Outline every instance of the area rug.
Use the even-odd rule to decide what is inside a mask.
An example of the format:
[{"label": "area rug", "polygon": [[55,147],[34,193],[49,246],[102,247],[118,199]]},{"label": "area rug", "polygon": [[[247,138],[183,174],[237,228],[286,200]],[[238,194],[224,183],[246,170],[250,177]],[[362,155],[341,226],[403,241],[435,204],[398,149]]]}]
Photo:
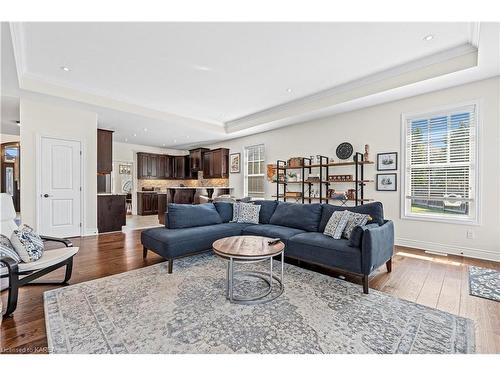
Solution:
[{"label": "area rug", "polygon": [[[470,353],[474,352],[474,330],[472,321],[458,316],[410,302],[373,290],[367,295],[363,294],[361,286],[293,266],[285,263],[285,292],[270,303],[252,306],[231,304],[225,297],[226,262],[213,255],[203,254],[174,262],[174,274],[168,274],[165,263],[45,292],[44,297],[49,353]],[[235,284],[235,293],[250,293],[263,286],[248,279]],[[280,263],[276,262],[278,272]]]},{"label": "area rug", "polygon": [[469,294],[475,296],[492,300],[496,301],[500,301],[500,272],[496,270],[473,266],[469,266]]}]

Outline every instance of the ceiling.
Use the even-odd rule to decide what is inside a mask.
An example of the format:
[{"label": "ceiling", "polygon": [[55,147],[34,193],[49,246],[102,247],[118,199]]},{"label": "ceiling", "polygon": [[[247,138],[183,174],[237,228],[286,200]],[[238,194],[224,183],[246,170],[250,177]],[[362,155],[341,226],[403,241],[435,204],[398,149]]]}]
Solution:
[{"label": "ceiling", "polygon": [[[97,112],[100,126],[116,130],[116,140],[158,146],[181,147],[232,138],[364,106],[447,87],[500,74],[498,45],[500,32],[499,24],[452,23],[157,23],[15,23],[2,25],[2,62],[18,79],[17,85],[12,79],[2,80],[2,95],[12,97],[33,96],[86,108]],[[13,40],[9,47],[6,38],[11,35]],[[423,40],[428,35],[434,36],[430,41]]]}]

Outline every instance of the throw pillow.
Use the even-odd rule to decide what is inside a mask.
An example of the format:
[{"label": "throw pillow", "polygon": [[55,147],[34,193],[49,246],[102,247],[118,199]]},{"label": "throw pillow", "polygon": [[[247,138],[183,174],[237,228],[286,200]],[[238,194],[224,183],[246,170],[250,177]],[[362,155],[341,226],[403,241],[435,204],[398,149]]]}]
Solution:
[{"label": "throw pillow", "polygon": [[[10,239],[4,235],[0,235],[0,257],[4,257],[5,256],[11,258],[18,263],[21,262],[21,259],[15,250],[11,243]],[[0,267],[5,267],[5,263],[0,263]]]},{"label": "throw pillow", "polygon": [[233,203],[233,220],[232,218],[231,222],[237,222],[238,218],[240,205],[242,203],[238,202],[234,202],[236,203]]},{"label": "throw pillow", "polygon": [[366,224],[371,217],[367,214],[363,214],[352,212],[348,212],[348,216],[347,225],[346,225],[342,234],[343,239],[344,238],[349,239],[353,230],[356,226],[362,226]]},{"label": "throw pillow", "polygon": [[40,259],[43,254],[44,246],[43,241],[37,233],[32,228],[27,225],[23,225],[21,228],[14,230],[11,236],[11,242],[14,248],[23,262],[32,262]]},{"label": "throw pillow", "polygon": [[324,231],[325,235],[332,237],[335,239],[340,239],[345,228],[349,217],[349,211],[335,211],[333,213],[328,221]]},{"label": "throw pillow", "polygon": [[256,205],[249,203],[240,203],[239,207],[239,211],[237,221],[239,223],[245,223],[258,224],[259,222],[259,215],[261,207],[260,205]]}]

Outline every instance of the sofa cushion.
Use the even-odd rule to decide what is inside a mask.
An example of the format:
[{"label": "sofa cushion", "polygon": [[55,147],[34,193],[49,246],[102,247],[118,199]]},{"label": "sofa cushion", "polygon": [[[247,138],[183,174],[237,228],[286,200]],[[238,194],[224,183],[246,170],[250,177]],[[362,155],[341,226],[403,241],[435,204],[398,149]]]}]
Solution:
[{"label": "sofa cushion", "polygon": [[380,226],[376,223],[371,223],[373,224],[369,224],[361,226],[355,226],[352,231],[350,236],[348,245],[352,247],[356,247],[361,248],[363,234],[366,229],[377,227]]},{"label": "sofa cushion", "polygon": [[168,216],[168,229],[175,229],[195,227],[213,225],[223,223],[221,218],[213,203],[208,203],[196,205],[170,203],[168,206],[167,218]]},{"label": "sofa cushion", "polygon": [[307,233],[298,234],[290,238],[285,249],[285,256],[291,257],[330,267],[343,269],[350,272],[361,273],[361,250],[358,248],[353,248],[348,245],[349,241],[345,239],[334,239],[321,233],[315,232],[305,232]]},{"label": "sofa cushion", "polygon": [[264,224],[269,224],[270,219],[275,211],[276,207],[277,207],[278,203],[277,201],[269,200],[257,200],[253,202],[256,205],[260,205],[261,207],[259,217],[259,223]]},{"label": "sofa cushion", "polygon": [[278,204],[269,222],[271,224],[290,227],[312,232],[317,231],[320,222],[322,209],[321,204],[302,204],[283,202]]},{"label": "sofa cushion", "polygon": [[342,236],[342,234],[346,227],[351,213],[345,210],[343,211],[335,211],[331,216],[327,224],[323,233],[326,235],[331,237],[335,239],[340,239]]},{"label": "sofa cushion", "polygon": [[372,223],[376,223],[380,225],[384,223],[383,207],[381,202],[373,202],[366,204],[362,205],[353,207],[339,206],[323,203],[322,206],[322,211],[321,218],[319,226],[319,232],[323,233],[328,222],[333,212],[338,211],[346,210],[357,213],[366,214],[370,215],[371,219],[368,222],[368,224]]},{"label": "sofa cushion", "polygon": [[213,203],[222,220],[223,224],[231,221],[233,217],[233,204],[230,202],[224,202],[220,201],[222,202],[215,202]]},{"label": "sofa cushion", "polygon": [[211,249],[213,242],[221,238],[239,235],[241,235],[244,228],[252,224],[225,223],[213,225],[194,227],[190,228],[172,229],[161,227],[144,230],[141,234],[141,243],[148,249],[152,250],[167,259],[181,256],[205,250]]},{"label": "sofa cushion", "polygon": [[248,226],[243,229],[243,235],[255,235],[274,238],[279,238],[286,244],[287,240],[291,237],[297,234],[304,233],[304,231],[300,229],[290,228],[290,227],[274,225],[270,224],[261,224],[257,225],[252,225]]}]

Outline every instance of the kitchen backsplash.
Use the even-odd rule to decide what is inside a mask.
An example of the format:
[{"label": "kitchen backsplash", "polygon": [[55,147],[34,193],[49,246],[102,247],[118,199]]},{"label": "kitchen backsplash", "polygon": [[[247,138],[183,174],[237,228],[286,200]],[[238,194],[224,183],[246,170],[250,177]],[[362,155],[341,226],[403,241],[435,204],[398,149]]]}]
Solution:
[{"label": "kitchen backsplash", "polygon": [[182,184],[187,187],[200,187],[204,186],[225,187],[229,187],[229,179],[225,178],[219,179],[208,179],[176,180],[148,180],[144,179],[138,180],[138,191],[141,191],[143,187],[150,188],[159,188],[161,191],[169,187],[177,187]]}]

